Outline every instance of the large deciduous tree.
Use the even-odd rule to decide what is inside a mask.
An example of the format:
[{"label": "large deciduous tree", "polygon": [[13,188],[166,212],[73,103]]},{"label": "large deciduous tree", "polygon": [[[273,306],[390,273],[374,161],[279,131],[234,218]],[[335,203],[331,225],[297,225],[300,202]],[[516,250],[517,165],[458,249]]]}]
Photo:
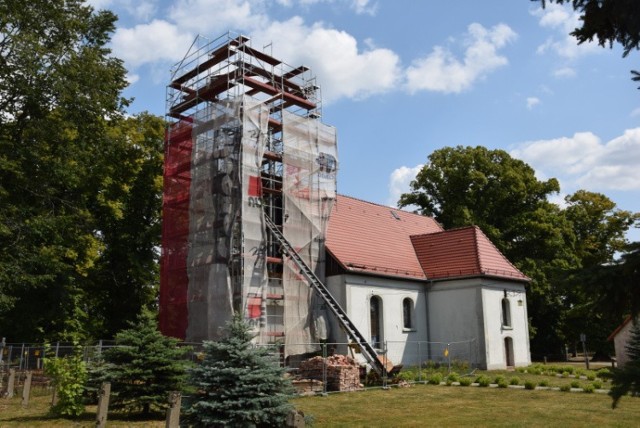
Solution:
[{"label": "large deciduous tree", "polygon": [[[129,286],[131,295],[139,294],[140,283],[151,288],[155,280],[141,270],[154,269],[148,261],[157,239],[157,197],[160,154],[151,152],[158,149],[162,126],[157,120],[145,116],[124,120],[123,109],[127,102],[120,94],[126,85],[125,70],[121,61],[111,56],[107,46],[117,17],[108,11],[95,12],[81,0],[54,1],[38,0],[31,1],[5,0],[0,3],[0,332],[11,340],[62,340],[112,332],[118,328],[103,320],[105,311],[110,310],[112,318],[132,319],[131,309],[120,312],[119,301],[108,302],[109,310],[99,294],[96,299],[91,293],[102,286],[116,284],[121,290]],[[139,218],[134,211],[140,208],[144,211]],[[146,295],[141,301],[150,302]]]},{"label": "large deciduous tree", "polygon": [[625,232],[638,219],[638,215],[616,209],[615,204],[604,195],[581,190],[566,198],[567,207],[563,209],[547,200],[560,189],[556,179],[538,181],[532,168],[501,150],[490,150],[483,147],[459,147],[436,150],[411,184],[411,192],[401,196],[398,206],[417,205],[422,213],[433,216],[447,228],[464,226],[474,224],[480,226],[500,250],[533,281],[528,290],[532,333],[531,343],[534,354],[559,354],[565,343],[573,341],[580,331],[598,331],[596,339],[604,342],[607,332],[621,320],[625,309],[612,310],[603,304],[607,297],[611,281],[595,284],[584,279],[591,268],[613,262],[615,253],[626,247]]}]

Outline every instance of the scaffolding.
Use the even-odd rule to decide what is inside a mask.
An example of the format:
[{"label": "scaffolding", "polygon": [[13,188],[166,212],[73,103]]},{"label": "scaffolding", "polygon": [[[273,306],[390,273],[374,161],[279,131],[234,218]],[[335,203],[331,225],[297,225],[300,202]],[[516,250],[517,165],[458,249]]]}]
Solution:
[{"label": "scaffolding", "polygon": [[321,93],[311,70],[304,66],[293,67],[252,46],[248,37],[229,33],[214,40],[197,37],[185,57],[171,70],[171,81],[167,88],[167,128],[165,146],[160,304],[160,327],[164,334],[192,341],[218,339],[226,323],[234,313],[241,312],[253,328],[258,344],[283,343],[289,354],[303,354],[317,350],[307,344],[328,339],[328,325],[323,304],[306,283],[297,266],[282,254],[281,244],[266,230],[265,215],[273,222],[318,277],[324,279],[324,240],[327,223],[336,195],[337,152],[335,128],[321,123]]}]

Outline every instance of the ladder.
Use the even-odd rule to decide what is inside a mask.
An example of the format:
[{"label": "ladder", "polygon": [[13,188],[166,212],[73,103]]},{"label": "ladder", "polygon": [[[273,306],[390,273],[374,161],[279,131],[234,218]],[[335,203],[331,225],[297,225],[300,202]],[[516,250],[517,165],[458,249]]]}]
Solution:
[{"label": "ladder", "polygon": [[282,247],[283,253],[285,253],[293,260],[308,283],[321,297],[336,317],[341,326],[347,334],[350,339],[359,347],[362,354],[374,370],[382,377],[384,376],[385,366],[379,359],[377,353],[373,347],[359,331],[336,300],[325,286],[287,240],[279,229],[277,225],[265,214],[266,225],[274,237],[278,240]]}]

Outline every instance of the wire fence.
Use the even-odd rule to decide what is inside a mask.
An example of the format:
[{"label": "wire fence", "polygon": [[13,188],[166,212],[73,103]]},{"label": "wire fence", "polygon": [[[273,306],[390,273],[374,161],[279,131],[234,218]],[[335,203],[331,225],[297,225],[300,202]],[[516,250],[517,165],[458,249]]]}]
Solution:
[{"label": "wire fence", "polygon": [[[429,342],[425,341],[413,342],[387,341],[379,344],[378,356],[384,368],[380,375],[368,369],[367,362],[357,347],[350,343],[319,343],[254,345],[268,348],[272,357],[287,373],[299,394],[312,394],[349,391],[375,386],[385,388],[400,378],[407,382],[426,382],[429,372],[436,370],[442,373],[449,373],[453,371],[463,374],[471,371],[479,366],[477,343],[476,338],[463,341],[441,342]],[[48,344],[20,343],[7,343],[0,347],[0,393],[11,368],[18,373],[35,372],[42,384],[46,384],[46,376],[42,375],[43,357],[62,357],[73,354],[79,347],[71,343],[56,342]],[[85,362],[90,365],[102,359],[102,354],[116,345],[115,341],[102,340],[94,344],[80,347]],[[182,343],[178,346],[190,347],[183,357],[197,364],[202,360],[203,343]],[[289,349],[311,349],[309,353],[291,355]]]}]

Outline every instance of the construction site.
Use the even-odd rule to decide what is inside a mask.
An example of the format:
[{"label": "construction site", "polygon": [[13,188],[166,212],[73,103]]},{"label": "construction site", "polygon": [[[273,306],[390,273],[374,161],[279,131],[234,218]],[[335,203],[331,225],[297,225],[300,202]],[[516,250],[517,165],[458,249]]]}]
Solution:
[{"label": "construction site", "polygon": [[166,135],[165,152],[160,310],[160,325],[162,333],[191,342],[218,339],[234,313],[240,312],[251,325],[257,344],[284,344],[287,357],[318,352],[318,344],[328,339],[328,316],[336,317],[351,339],[365,350],[366,358],[378,368],[375,352],[353,325],[323,284],[325,265],[324,243],[327,224],[336,197],[337,149],[335,128],[322,123],[321,94],[312,71],[304,66],[291,66],[252,46],[248,37],[227,35],[211,41],[198,36],[182,61],[175,66],[167,92],[167,118],[170,124]]}]

